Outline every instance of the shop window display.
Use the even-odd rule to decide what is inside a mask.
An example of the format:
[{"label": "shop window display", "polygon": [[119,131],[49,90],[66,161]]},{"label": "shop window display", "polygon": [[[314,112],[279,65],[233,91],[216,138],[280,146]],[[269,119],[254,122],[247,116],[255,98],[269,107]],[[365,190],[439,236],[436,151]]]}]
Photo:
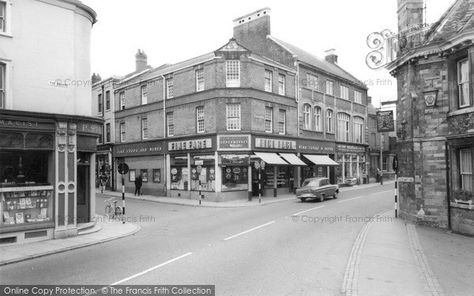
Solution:
[{"label": "shop window display", "polygon": [[[277,188],[288,188],[289,186],[290,171],[290,167],[286,166],[278,166],[277,169]],[[265,188],[274,188],[274,167],[272,166],[266,166],[265,169]]]},{"label": "shop window display", "polygon": [[[191,190],[196,191],[200,190],[205,191],[215,191],[215,159],[214,155],[202,155],[198,156],[191,156]],[[199,167],[201,171],[199,172]]]},{"label": "shop window display", "polygon": [[248,190],[248,175],[249,155],[221,155],[222,175],[222,191],[231,191]]},{"label": "shop window display", "polygon": [[172,190],[188,190],[188,174],[189,174],[187,166],[187,156],[175,156],[170,158],[170,174],[171,172],[170,181]]}]

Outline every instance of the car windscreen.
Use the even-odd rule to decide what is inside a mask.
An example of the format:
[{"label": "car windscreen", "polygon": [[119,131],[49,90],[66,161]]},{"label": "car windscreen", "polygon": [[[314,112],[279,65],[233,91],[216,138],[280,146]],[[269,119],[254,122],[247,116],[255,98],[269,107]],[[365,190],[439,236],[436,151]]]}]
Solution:
[{"label": "car windscreen", "polygon": [[306,180],[304,181],[302,186],[305,187],[303,186],[319,187],[319,181],[317,180]]}]

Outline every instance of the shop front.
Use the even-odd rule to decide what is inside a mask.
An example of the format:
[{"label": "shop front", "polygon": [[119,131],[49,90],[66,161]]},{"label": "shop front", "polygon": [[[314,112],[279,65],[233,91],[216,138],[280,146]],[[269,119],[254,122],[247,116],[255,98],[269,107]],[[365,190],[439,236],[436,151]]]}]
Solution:
[{"label": "shop front", "polygon": [[366,158],[367,152],[367,145],[362,145],[336,144],[336,161],[339,165],[336,170],[336,179],[338,184],[342,184],[350,182],[354,182],[360,184],[367,182],[367,168],[369,165]]},{"label": "shop front", "polygon": [[113,164],[113,144],[105,144],[97,147],[96,161],[95,165],[96,183],[96,188],[100,188],[101,177],[105,182],[105,186],[106,190],[115,190],[115,170]]},{"label": "shop front", "polygon": [[0,117],[0,243],[19,243],[77,235],[79,224],[90,222],[94,212],[95,192],[92,185],[95,180],[94,167],[89,164],[95,162],[96,139],[100,131],[101,121],[91,118],[5,110],[1,110]]},{"label": "shop front", "polygon": [[[154,140],[156,141],[139,142],[135,143],[117,144],[113,147],[114,161],[113,167],[118,168],[119,163],[126,163],[129,168],[129,172],[123,178],[126,192],[135,193],[136,181],[141,177],[141,193],[160,196],[166,195],[166,177],[164,173],[166,168],[165,162],[166,160],[166,142],[163,140]],[[122,183],[122,176],[117,171],[115,178],[116,189],[121,191]]]},{"label": "shop front", "polygon": [[302,140],[303,139],[297,141],[298,155],[309,165],[303,167],[299,184],[300,186],[305,179],[315,177],[328,177],[331,184],[335,184],[336,179],[335,174],[336,170],[339,165],[338,163],[334,161],[335,151],[335,143],[326,141]]}]

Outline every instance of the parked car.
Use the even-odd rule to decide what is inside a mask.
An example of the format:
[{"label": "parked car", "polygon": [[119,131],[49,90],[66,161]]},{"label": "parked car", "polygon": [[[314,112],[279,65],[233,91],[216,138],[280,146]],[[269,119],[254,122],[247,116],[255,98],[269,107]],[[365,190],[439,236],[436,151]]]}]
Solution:
[{"label": "parked car", "polygon": [[345,179],[345,184],[349,186],[357,185],[358,181],[359,180],[355,177],[349,177]]},{"label": "parked car", "polygon": [[301,188],[296,189],[296,197],[303,202],[309,199],[318,199],[321,203],[327,197],[332,196],[333,198],[337,198],[339,193],[339,186],[335,184],[330,184],[329,179],[327,178],[309,178],[304,181]]}]

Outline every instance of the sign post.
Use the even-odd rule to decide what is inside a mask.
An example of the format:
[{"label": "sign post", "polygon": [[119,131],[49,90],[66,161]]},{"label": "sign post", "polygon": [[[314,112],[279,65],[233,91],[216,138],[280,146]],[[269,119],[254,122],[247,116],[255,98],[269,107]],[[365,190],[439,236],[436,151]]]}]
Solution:
[{"label": "sign post", "polygon": [[255,167],[258,171],[258,182],[259,188],[258,186],[259,196],[259,203],[261,203],[262,191],[262,183],[261,174],[261,170],[265,168],[266,163],[262,160],[258,161],[257,159],[254,164]]},{"label": "sign post", "polygon": [[393,164],[392,165],[395,172],[395,186],[394,190],[395,190],[394,194],[395,210],[395,218],[399,217],[398,216],[398,169],[399,167],[398,158],[396,154],[393,160]]},{"label": "sign post", "polygon": [[202,203],[201,185],[201,181],[200,176],[202,170],[202,166],[200,165],[198,165],[196,169],[197,171],[198,180],[199,184],[199,205],[203,204]]},{"label": "sign post", "polygon": [[384,148],[383,141],[384,143],[383,134],[381,133],[391,132],[395,131],[393,114],[393,110],[389,110],[385,111],[378,111],[376,112],[377,120],[377,132],[380,133],[380,184],[383,185],[383,146]]},{"label": "sign post", "polygon": [[[124,216],[125,214],[125,190],[124,179],[124,175],[128,173],[129,169],[128,165],[125,163],[120,163],[118,167],[118,170],[121,175],[122,183],[122,219],[123,225],[125,222]],[[114,210],[115,212],[115,209]]]}]

